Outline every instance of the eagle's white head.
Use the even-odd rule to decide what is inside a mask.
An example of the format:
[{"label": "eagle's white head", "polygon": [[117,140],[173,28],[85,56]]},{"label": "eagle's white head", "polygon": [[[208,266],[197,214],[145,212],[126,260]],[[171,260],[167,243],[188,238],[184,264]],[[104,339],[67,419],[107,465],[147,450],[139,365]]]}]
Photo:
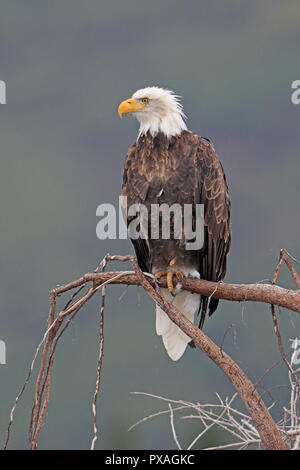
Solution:
[{"label": "eagle's white head", "polygon": [[168,138],[179,134],[186,129],[186,125],[184,121],[185,117],[182,106],[179,101],[179,97],[175,95],[172,91],[156,87],[148,87],[139,90],[134,93],[131,98],[124,101],[119,105],[118,111],[120,118],[124,114],[131,113],[136,117],[140,125],[138,137],[143,134],[149,132],[154,136],[159,132],[164,133]]}]

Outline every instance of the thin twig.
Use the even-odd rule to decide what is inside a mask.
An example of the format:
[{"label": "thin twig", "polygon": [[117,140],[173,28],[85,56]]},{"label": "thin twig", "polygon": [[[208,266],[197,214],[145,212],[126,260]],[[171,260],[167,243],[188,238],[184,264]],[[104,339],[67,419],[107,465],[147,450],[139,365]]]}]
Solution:
[{"label": "thin twig", "polygon": [[176,445],[179,450],[183,450],[182,449],[179,443],[176,433],[174,423],[174,416],[172,407],[170,403],[167,405],[169,406],[170,416],[170,424],[174,441]]},{"label": "thin twig", "polygon": [[100,312],[100,317],[99,336],[100,340],[98,361],[97,370],[96,386],[93,398],[92,406],[93,422],[94,435],[92,441],[91,446],[91,450],[93,450],[98,437],[97,420],[97,400],[100,388],[101,376],[103,358],[104,342],[104,319],[105,297],[106,289],[105,285],[102,289],[102,300]]}]

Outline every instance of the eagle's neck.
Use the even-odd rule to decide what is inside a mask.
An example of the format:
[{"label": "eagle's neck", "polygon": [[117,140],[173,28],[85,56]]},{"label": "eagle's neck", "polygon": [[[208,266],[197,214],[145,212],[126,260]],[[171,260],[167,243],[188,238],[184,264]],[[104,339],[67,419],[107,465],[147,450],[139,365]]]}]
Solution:
[{"label": "eagle's neck", "polygon": [[150,116],[145,113],[143,116],[142,113],[137,113],[137,117],[139,121],[140,125],[139,131],[138,138],[142,135],[149,133],[154,137],[161,132],[168,138],[181,134],[182,131],[187,129],[186,125],[180,113],[176,112],[170,112],[163,116],[159,113],[152,112]]}]

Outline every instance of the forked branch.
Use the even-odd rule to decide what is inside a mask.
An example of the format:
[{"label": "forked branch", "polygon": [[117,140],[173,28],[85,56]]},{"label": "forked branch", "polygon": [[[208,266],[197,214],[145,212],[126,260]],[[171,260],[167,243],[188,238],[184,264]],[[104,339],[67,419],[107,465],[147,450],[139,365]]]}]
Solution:
[{"label": "forked branch", "polygon": [[[160,294],[160,287],[166,287],[166,279],[160,279],[159,286],[152,275],[141,271],[135,257],[131,255],[123,256],[114,256],[106,255],[94,272],[86,274],[77,280],[51,290],[50,301],[50,307],[47,330],[35,353],[27,378],[12,408],[5,447],[6,448],[10,434],[15,408],[29,381],[33,367],[39,351],[43,347],[40,369],[36,383],[35,396],[30,425],[29,436],[31,450],[37,448],[39,434],[44,421],[49,402],[51,374],[55,356],[55,351],[58,341],[75,316],[81,309],[98,291],[102,290],[102,302],[100,324],[100,344],[96,385],[95,393],[92,405],[94,420],[94,435],[91,446],[92,450],[98,435],[96,420],[96,403],[100,385],[103,350],[103,320],[105,287],[109,284],[141,285],[151,298],[167,313],[171,320],[183,330],[194,342],[227,376],[244,403],[260,436],[262,442],[267,449],[285,449],[283,438],[255,387],[234,360],[224,352],[223,348],[218,346],[172,305],[165,300]],[[300,279],[290,261],[290,256],[285,250],[281,250],[280,258],[272,284],[259,283],[247,284],[239,284],[215,283],[204,280],[186,279],[183,285],[183,289],[207,296],[233,301],[251,301],[262,302],[287,308],[296,312],[300,313]],[[297,290],[285,289],[275,285],[281,265],[285,261],[297,285]],[[114,260],[131,262],[134,271],[103,272],[107,263]],[[61,312],[56,312],[56,297],[76,289]]]}]

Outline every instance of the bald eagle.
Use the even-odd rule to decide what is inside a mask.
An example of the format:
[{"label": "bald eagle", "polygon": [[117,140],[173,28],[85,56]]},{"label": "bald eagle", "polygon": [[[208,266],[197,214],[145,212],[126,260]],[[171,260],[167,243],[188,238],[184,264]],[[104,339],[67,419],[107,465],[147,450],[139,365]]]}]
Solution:
[{"label": "bald eagle", "polygon": [[[179,280],[186,276],[200,278],[216,282],[221,281],[226,274],[226,262],[231,242],[230,219],[230,202],[225,174],[212,144],[209,139],[196,135],[187,129],[183,109],[178,96],[169,90],[156,87],[148,87],[137,91],[131,97],[119,105],[118,111],[120,118],[124,114],[131,113],[136,117],[140,125],[137,140],[129,149],[126,157],[123,176],[122,193],[126,198],[128,206],[135,204],[142,204],[149,208],[154,204],[167,204],[171,206],[175,203],[181,205],[190,204],[194,207],[198,204],[204,204],[204,243],[199,250],[187,250],[185,233],[179,238],[175,237],[174,223],[172,224],[169,240],[160,236],[153,239],[142,236],[132,240],[139,265],[142,270],[153,274],[158,278],[166,273],[168,282],[168,289],[161,289],[161,294],[193,323],[197,309],[200,316],[199,328],[203,327],[207,309],[210,316],[217,308],[219,300],[180,290],[180,282],[175,288],[171,278],[176,275]],[[191,339],[171,321],[164,311],[156,304],[156,333],[162,336],[163,343],[170,358],[175,361],[181,357]],[[133,218],[127,216],[127,226]],[[152,220],[149,215],[148,223],[150,227]]]}]

